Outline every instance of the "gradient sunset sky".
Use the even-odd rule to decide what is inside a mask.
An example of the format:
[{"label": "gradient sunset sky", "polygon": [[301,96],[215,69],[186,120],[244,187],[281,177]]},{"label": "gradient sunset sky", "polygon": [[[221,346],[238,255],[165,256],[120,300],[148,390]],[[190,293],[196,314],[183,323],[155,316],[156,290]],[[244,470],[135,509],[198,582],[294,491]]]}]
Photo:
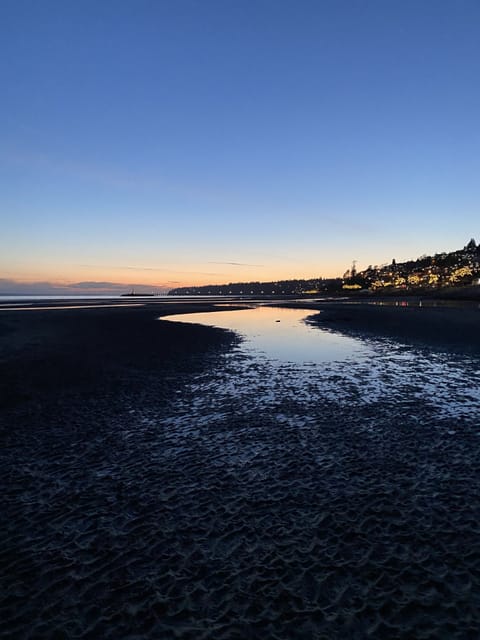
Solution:
[{"label": "gradient sunset sky", "polygon": [[0,4],[0,293],[121,292],[133,285],[166,289],[183,285],[341,275],[356,258],[359,268],[462,247],[473,236],[480,241],[480,2],[476,0],[269,0],[151,0],[41,1],[3,0]]}]

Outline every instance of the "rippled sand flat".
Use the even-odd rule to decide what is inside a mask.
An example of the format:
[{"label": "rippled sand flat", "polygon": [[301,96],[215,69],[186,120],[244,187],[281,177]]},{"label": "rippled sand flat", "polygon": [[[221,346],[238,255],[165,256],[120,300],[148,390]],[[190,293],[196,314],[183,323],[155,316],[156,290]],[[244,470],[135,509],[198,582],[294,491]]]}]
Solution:
[{"label": "rippled sand flat", "polygon": [[240,346],[208,354],[208,368],[160,379],[153,374],[138,373],[106,395],[54,401],[37,407],[11,410],[2,416],[9,424],[2,451],[3,499],[0,557],[3,577],[0,604],[0,629],[6,638],[173,638],[210,639],[287,638],[477,638],[480,622],[479,425],[478,360],[468,356],[447,356],[386,341],[368,342],[371,358],[318,364],[275,361]]}]

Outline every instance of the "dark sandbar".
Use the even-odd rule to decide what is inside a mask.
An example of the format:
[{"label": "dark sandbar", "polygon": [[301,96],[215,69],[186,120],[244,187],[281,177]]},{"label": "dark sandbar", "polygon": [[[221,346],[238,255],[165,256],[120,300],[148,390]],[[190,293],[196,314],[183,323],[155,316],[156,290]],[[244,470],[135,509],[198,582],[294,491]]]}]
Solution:
[{"label": "dark sandbar", "polygon": [[185,324],[157,322],[156,318],[169,314],[214,311],[215,305],[203,303],[165,304],[158,303],[139,307],[120,306],[115,308],[70,309],[66,310],[0,311],[0,407],[22,404],[34,397],[41,398],[48,393],[58,397],[69,391],[99,393],[101,388],[110,388],[122,378],[137,374],[154,374],[159,381],[170,372],[191,371],[198,367],[203,356],[215,347],[227,347],[235,338],[225,330]]},{"label": "dark sandbar", "polygon": [[436,307],[428,303],[421,306],[417,303],[404,306],[402,302],[383,304],[349,303],[330,303],[298,304],[298,306],[319,310],[320,314],[310,319],[319,326],[354,336],[391,338],[415,345],[422,345],[446,351],[476,354],[480,354],[480,307],[476,304],[451,306],[439,303]]}]

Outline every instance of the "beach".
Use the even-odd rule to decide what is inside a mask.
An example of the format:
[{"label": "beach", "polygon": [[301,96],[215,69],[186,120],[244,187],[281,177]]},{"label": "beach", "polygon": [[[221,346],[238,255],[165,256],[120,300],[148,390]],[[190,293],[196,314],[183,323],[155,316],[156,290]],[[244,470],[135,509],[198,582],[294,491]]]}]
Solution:
[{"label": "beach", "polygon": [[[429,377],[431,363],[438,368],[451,360],[448,393],[466,371],[478,372],[478,311],[303,303],[313,324],[359,337],[384,354],[374,374],[383,379],[376,396],[366,401],[370,365],[352,363],[350,373],[333,363],[311,367],[249,359],[236,335],[223,329],[157,320],[165,314],[213,311],[211,303],[0,313],[1,433],[2,500],[0,538],[0,637],[29,638],[301,639],[424,638],[477,638],[480,619],[479,401],[462,390],[457,411],[441,413],[428,395],[414,388]],[[405,382],[391,379],[389,355],[397,368],[417,361],[423,377]]]},{"label": "beach", "polygon": [[[194,311],[214,311],[214,305],[201,303],[191,304],[139,304],[131,306],[127,303],[105,308],[102,303],[92,308],[79,309],[76,304],[61,304],[68,308],[34,310],[0,311],[0,362],[3,405],[22,403],[26,399],[39,395],[57,400],[68,391],[98,393],[101,389],[108,389],[126,379],[127,386],[131,377],[152,373],[165,384],[168,380],[168,371],[173,369],[175,374],[196,369],[195,365],[212,346],[230,342],[225,332],[198,327],[159,324],[155,319],[167,313],[188,313]],[[51,306],[59,306],[52,302]]]}]

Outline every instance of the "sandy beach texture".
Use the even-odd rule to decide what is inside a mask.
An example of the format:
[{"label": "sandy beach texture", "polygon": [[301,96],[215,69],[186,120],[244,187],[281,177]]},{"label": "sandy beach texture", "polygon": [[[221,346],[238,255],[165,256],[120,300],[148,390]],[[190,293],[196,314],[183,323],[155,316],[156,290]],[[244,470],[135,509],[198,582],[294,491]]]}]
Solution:
[{"label": "sandy beach texture", "polygon": [[[480,626],[480,427],[476,416],[438,420],[427,401],[418,401],[408,393],[366,404],[324,396],[316,389],[285,388],[280,369],[274,385],[267,373],[235,351],[236,338],[224,330],[156,321],[160,308],[148,308],[0,313],[1,434],[0,637],[24,639],[90,638],[222,640],[275,639],[477,639]],[[273,391],[271,404],[259,405],[254,389],[232,387],[241,368]],[[361,322],[361,311],[331,312],[330,321],[339,328]],[[382,326],[382,310],[365,312],[371,332]],[[453,333],[468,331],[460,320]]]}]

